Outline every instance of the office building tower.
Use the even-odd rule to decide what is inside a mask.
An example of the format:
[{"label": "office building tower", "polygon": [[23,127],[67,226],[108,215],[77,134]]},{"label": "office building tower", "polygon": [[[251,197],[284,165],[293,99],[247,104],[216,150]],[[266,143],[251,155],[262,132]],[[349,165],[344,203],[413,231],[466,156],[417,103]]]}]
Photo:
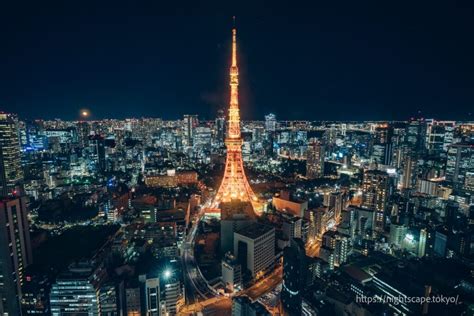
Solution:
[{"label": "office building tower", "polygon": [[241,266],[236,257],[232,253],[228,252],[223,258],[221,263],[222,277],[222,281],[226,290],[231,293],[236,292],[242,289],[242,272]]},{"label": "office building tower", "polygon": [[290,239],[290,245],[284,249],[283,258],[283,285],[281,295],[281,303],[285,315],[301,315],[302,311],[302,300],[304,288],[305,287],[307,274],[305,246],[301,239]]},{"label": "office building tower", "polygon": [[398,248],[402,248],[402,243],[406,236],[408,231],[407,227],[405,225],[401,224],[392,223],[390,226],[390,238],[389,240],[391,245],[393,245]]},{"label": "office building tower", "polygon": [[78,144],[79,143],[80,148],[84,148],[89,146],[89,138],[91,131],[91,127],[89,123],[84,121],[81,121],[77,123]]},{"label": "office building tower", "polygon": [[194,153],[200,156],[204,156],[209,155],[211,149],[212,137],[212,133],[210,128],[209,127],[205,127],[201,126],[203,127],[196,127],[194,131],[193,138],[193,149]]},{"label": "office building tower", "polygon": [[390,179],[388,173],[377,170],[365,170],[363,178],[362,189],[363,193],[362,202],[363,207],[377,211],[376,218],[376,229],[382,232],[384,225],[384,214],[386,206],[390,192]]},{"label": "office building tower", "polygon": [[336,242],[336,246],[335,250],[336,254],[336,262],[339,266],[347,262],[348,257],[350,249],[350,242],[348,237],[341,235],[339,235],[339,237]]},{"label": "office building tower", "polygon": [[382,165],[391,165],[392,161],[393,151],[393,144],[391,143],[385,143],[383,144],[374,144],[372,147],[371,158],[372,162]]},{"label": "office building tower", "polygon": [[116,316],[120,315],[119,293],[117,293],[117,289],[114,284],[105,284],[100,287],[98,295],[99,303],[99,310],[100,316]]},{"label": "office building tower", "polygon": [[256,215],[253,210],[252,206],[250,202],[242,202],[238,200],[234,200],[230,202],[222,202],[219,207],[221,212],[220,231],[221,253],[233,252],[234,247],[234,234],[235,232],[256,222]]},{"label": "office building tower", "polygon": [[[146,277],[145,282],[145,312],[147,316],[160,316],[160,310],[161,306],[160,301],[160,279],[157,277],[150,278]],[[141,275],[141,279],[145,278]]]},{"label": "office building tower", "polygon": [[327,231],[322,238],[322,250],[326,252],[326,259],[324,256],[320,256],[328,261],[333,260],[332,264],[339,266],[346,262],[349,254],[350,248],[349,240],[346,236],[339,233],[335,231]]},{"label": "office building tower", "polygon": [[29,231],[29,227],[27,215],[27,197],[21,197],[13,198],[0,199],[0,300],[0,309],[9,315],[15,315],[19,314],[19,300],[21,297],[21,289],[23,282],[25,268],[32,263],[32,252]]},{"label": "office building tower", "polygon": [[282,223],[281,228],[284,235],[290,240],[293,238],[302,238],[302,218],[295,216],[291,214],[287,214],[283,213],[281,217]]},{"label": "office building tower", "polygon": [[452,184],[455,189],[469,190],[470,187],[471,189],[472,175],[474,172],[474,143],[462,142],[464,143],[455,144],[448,146],[447,158],[446,167],[446,180]]},{"label": "office building tower", "polygon": [[405,143],[411,148],[413,152],[419,153],[423,153],[425,149],[426,133],[426,121],[422,118],[418,119],[412,118],[409,122],[405,130]]},{"label": "office building tower", "polygon": [[306,175],[309,179],[320,178],[324,176],[324,166],[325,146],[318,141],[313,139],[308,144],[306,156],[307,156],[306,165]]},{"label": "office building tower", "polygon": [[142,315],[141,298],[141,296],[140,287],[129,287],[125,289],[125,307],[126,315],[137,316],[138,316]]},{"label": "office building tower", "polygon": [[340,219],[342,211],[345,208],[346,200],[347,199],[346,194],[340,191],[335,191],[337,192],[331,192],[329,195],[329,202],[328,207],[334,209],[334,213],[335,217],[336,220]]},{"label": "office building tower", "polygon": [[416,172],[417,162],[415,158],[412,154],[408,154],[404,156],[404,159],[402,163],[403,168],[401,182],[401,188],[404,189],[409,189],[413,188],[416,184],[417,177]]},{"label": "office building tower", "polygon": [[184,115],[182,128],[183,128],[184,139],[183,139],[185,147],[186,146],[192,146],[193,144],[193,138],[195,129],[199,124],[198,116],[196,115]]},{"label": "office building tower", "polygon": [[426,139],[425,144],[429,154],[436,155],[440,155],[445,156],[445,152],[447,151],[449,145],[453,143],[454,136],[454,132],[456,127],[456,121],[439,121],[430,119],[426,120],[427,126]]},{"label": "office building tower", "polygon": [[427,230],[429,229],[423,228],[421,229],[420,230],[420,234],[418,243],[417,256],[420,258],[424,257],[427,253],[427,248],[429,239],[431,238],[430,235],[432,233]]},{"label": "office building tower", "polygon": [[174,276],[170,276],[164,280],[164,291],[162,292],[164,295],[164,308],[166,315],[176,315],[179,307],[184,304],[184,298],[181,283],[178,278]]},{"label": "office building tower", "polygon": [[373,140],[375,144],[384,144],[389,143],[392,141],[393,133],[393,129],[390,125],[386,124],[382,124],[380,125],[375,127],[373,133]]},{"label": "office building tower", "polygon": [[265,115],[265,129],[267,133],[270,133],[275,132],[277,125],[276,117],[275,114],[269,113],[271,114]]},{"label": "office building tower", "polygon": [[16,188],[23,180],[23,173],[21,165],[20,146],[18,126],[16,118],[13,115],[4,113],[0,113],[0,196],[5,196],[12,195],[16,189]]},{"label": "office building tower", "polygon": [[94,158],[97,172],[102,173],[106,171],[106,163],[105,144],[105,140],[103,136],[99,135],[94,135],[89,137],[89,142],[93,148]]},{"label": "office building tower", "polygon": [[234,233],[234,255],[236,255],[242,267],[242,272],[248,270],[253,278],[259,278],[263,276],[265,272],[273,266],[275,261],[275,229],[270,226],[259,224],[253,224]]},{"label": "office building tower", "polygon": [[50,307],[52,316],[73,315],[99,315],[99,305],[97,293],[97,290],[93,284],[91,276],[93,271],[92,267],[89,263],[83,262],[71,265],[68,270],[60,275],[52,286],[50,292]]}]

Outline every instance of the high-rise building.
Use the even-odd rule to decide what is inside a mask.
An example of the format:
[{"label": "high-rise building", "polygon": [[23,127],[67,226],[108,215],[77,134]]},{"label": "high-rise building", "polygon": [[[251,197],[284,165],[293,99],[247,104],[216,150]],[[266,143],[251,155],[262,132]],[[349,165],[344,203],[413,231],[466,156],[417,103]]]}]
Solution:
[{"label": "high-rise building", "polygon": [[427,243],[430,238],[430,234],[431,234],[426,228],[422,228],[421,230],[420,228],[420,234],[418,243],[417,256],[421,258],[425,256],[427,252]]},{"label": "high-rise building", "polygon": [[19,300],[21,297],[21,287],[23,283],[24,270],[28,265],[32,263],[32,252],[29,233],[29,227],[27,215],[27,197],[21,197],[17,198],[11,198],[0,200],[0,301],[0,310],[9,315],[20,315],[19,304]]},{"label": "high-rise building", "polygon": [[141,299],[140,287],[129,287],[125,289],[125,305],[126,315],[137,316],[143,315],[142,314]]},{"label": "high-rise building", "polygon": [[242,267],[243,271],[248,270],[253,278],[259,278],[270,268],[274,265],[275,259],[275,229],[270,226],[259,224],[253,224],[234,233],[234,255],[236,255]]},{"label": "high-rise building", "polygon": [[241,136],[239,107],[238,94],[238,88],[239,82],[238,77],[237,54],[236,30],[234,27],[232,39],[232,61],[230,71],[230,84],[231,90],[230,97],[229,116],[227,130],[227,136],[225,142],[227,150],[227,154],[224,174],[222,182],[217,192],[215,199],[216,203],[224,202],[228,202],[234,199],[251,202],[255,209],[259,207],[258,199],[249,184],[243,167],[242,148],[243,141]]},{"label": "high-rise building", "polygon": [[236,257],[229,252],[224,257],[221,262],[222,274],[222,281],[226,290],[232,293],[238,291],[242,288],[242,275],[241,266]]},{"label": "high-rise building", "polygon": [[384,214],[386,206],[390,192],[390,180],[389,175],[385,172],[377,170],[366,170],[364,174],[362,186],[363,194],[363,206],[369,209],[377,211],[376,218],[376,229],[383,230],[384,222]]},{"label": "high-rise building", "polygon": [[459,143],[448,146],[447,160],[446,167],[446,180],[452,183],[453,187],[457,189],[461,189],[468,190],[471,186],[471,176],[474,172],[474,143]]},{"label": "high-rise building", "polygon": [[105,284],[100,287],[98,296],[99,302],[99,310],[101,316],[115,316],[119,315],[120,308],[119,301],[119,295],[117,292],[117,287],[113,284]]},{"label": "high-rise building", "polygon": [[271,113],[267,115],[265,115],[265,128],[266,132],[270,133],[275,131],[276,129],[277,123],[275,114]]},{"label": "high-rise building", "polygon": [[184,303],[183,291],[182,290],[181,283],[178,278],[174,276],[170,276],[164,280],[164,291],[162,291],[164,295],[164,307],[167,315],[176,315],[177,313],[178,307]]},{"label": "high-rise building", "polygon": [[425,150],[426,132],[427,127],[426,122],[423,118],[416,119],[412,118],[406,127],[405,132],[405,142],[413,151],[417,153],[421,153]]},{"label": "high-rise building", "polygon": [[329,202],[328,204],[329,208],[333,208],[334,210],[334,214],[336,221],[340,219],[341,215],[342,212],[345,207],[347,196],[346,198],[346,194],[340,191],[335,191],[337,192],[331,192],[329,195]]},{"label": "high-rise building", "polygon": [[371,158],[373,162],[378,164],[385,165],[389,165],[392,163],[393,149],[393,144],[391,143],[386,143],[382,144],[374,144],[372,147]]},{"label": "high-rise building", "polygon": [[90,122],[81,121],[77,123],[77,130],[79,146],[82,148],[88,147],[89,143],[89,136],[91,132],[91,127],[89,123]]},{"label": "high-rise building", "polygon": [[311,179],[324,177],[324,166],[325,146],[318,141],[313,139],[309,143],[307,149],[306,173],[306,176]]},{"label": "high-rise building", "polygon": [[0,113],[0,196],[5,196],[12,195],[15,190],[15,187],[23,181],[23,173],[21,165],[20,146],[18,126],[16,118],[13,115],[4,113]]},{"label": "high-rise building", "polygon": [[439,121],[431,119],[426,121],[427,123],[426,140],[425,142],[426,148],[430,154],[438,155],[442,155],[446,152],[449,145],[453,143],[454,132],[456,125],[456,121]]},{"label": "high-rise building", "polygon": [[194,131],[193,138],[193,150],[195,154],[203,155],[203,153],[210,152],[211,148],[212,134],[211,129],[208,127],[200,126],[202,127],[196,127]]},{"label": "high-rise building", "polygon": [[413,188],[416,183],[416,171],[417,163],[416,158],[411,154],[409,153],[405,155],[402,165],[403,165],[403,172],[401,180],[401,188],[405,189],[409,189]]},{"label": "high-rise building", "polygon": [[281,228],[284,235],[290,240],[293,238],[302,238],[302,218],[289,214],[283,213],[281,217],[282,223]]},{"label": "high-rise building", "polygon": [[390,243],[398,248],[402,248],[402,243],[408,231],[407,227],[405,225],[392,223],[390,226]]},{"label": "high-rise building", "polygon": [[146,315],[151,316],[160,316],[160,309],[161,305],[160,298],[160,280],[158,277],[154,278],[149,278],[147,277],[145,281],[145,303]]},{"label": "high-rise building", "polygon": [[58,277],[53,285],[52,285],[50,293],[50,307],[52,316],[71,315],[98,315],[99,311],[99,305],[98,301],[97,290],[92,283],[92,266],[85,262],[81,262],[76,264],[71,265],[69,269]]},{"label": "high-rise building", "polygon": [[89,141],[90,143],[93,147],[94,156],[96,165],[96,170],[100,173],[102,173],[106,171],[106,163],[105,144],[105,140],[103,136],[99,135],[94,135],[90,137]]},{"label": "high-rise building", "polygon": [[[321,247],[322,253],[326,250],[326,254],[330,255],[330,260],[333,260],[333,265],[339,266],[347,261],[350,249],[349,240],[346,236],[339,233],[335,231],[327,231],[322,238],[322,249]],[[325,260],[329,262],[327,255]]]},{"label": "high-rise building", "polygon": [[196,115],[184,115],[183,122],[183,127],[182,125],[184,137],[184,142],[185,146],[192,146],[193,144],[193,138],[195,129],[199,124],[198,116]]},{"label": "high-rise building", "polygon": [[236,200],[229,202],[222,202],[220,205],[221,214],[220,227],[220,231],[221,253],[224,254],[230,251],[233,251],[234,243],[234,232],[235,232],[256,222],[256,216],[250,202],[242,202],[238,200]]},{"label": "high-rise building", "polygon": [[306,271],[307,273],[305,246],[302,240],[296,238],[290,240],[290,245],[284,249],[283,256],[283,285],[281,295],[281,301],[283,309],[285,315],[301,315],[302,311],[302,299],[304,288],[306,284]]}]

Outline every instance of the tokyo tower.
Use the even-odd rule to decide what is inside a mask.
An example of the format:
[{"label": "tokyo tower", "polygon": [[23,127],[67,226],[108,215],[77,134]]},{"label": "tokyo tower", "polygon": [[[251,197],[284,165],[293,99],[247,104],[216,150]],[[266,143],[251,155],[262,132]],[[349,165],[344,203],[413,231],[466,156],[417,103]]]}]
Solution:
[{"label": "tokyo tower", "polygon": [[230,98],[229,115],[225,143],[227,150],[226,162],[224,174],[222,182],[216,194],[215,201],[218,205],[221,202],[229,202],[232,200],[239,200],[245,202],[251,202],[255,209],[258,204],[258,199],[250,186],[244,171],[241,147],[243,143],[241,136],[240,125],[240,119],[238,97],[238,78],[237,55],[236,28],[232,28],[232,64],[230,68]]}]

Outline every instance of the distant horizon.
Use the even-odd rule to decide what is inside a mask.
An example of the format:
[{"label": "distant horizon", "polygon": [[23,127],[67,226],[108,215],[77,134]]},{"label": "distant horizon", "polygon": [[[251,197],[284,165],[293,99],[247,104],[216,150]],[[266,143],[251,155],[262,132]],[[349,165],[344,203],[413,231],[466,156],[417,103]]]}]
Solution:
[{"label": "distant horizon", "polygon": [[[300,119],[280,119],[276,115],[276,122],[301,122],[338,123],[355,123],[368,122],[366,123],[375,122],[407,122],[413,119],[431,120],[440,121],[452,121],[466,123],[474,123],[474,118],[471,120],[461,120],[430,117],[410,117],[406,119],[389,119],[345,120],[342,119],[338,120],[324,119],[326,120]],[[126,120],[153,119],[160,119],[164,121],[179,121],[183,119],[182,117],[173,119],[153,116],[141,116],[131,117],[115,118],[111,117],[105,118],[77,119],[49,118],[23,118],[16,113],[10,112],[0,111],[0,113],[6,113],[16,115],[20,121],[56,121],[56,120],[68,122],[97,122],[109,120],[123,121]],[[215,118],[210,118],[202,117],[197,114],[191,113],[187,113],[183,115],[198,115],[199,121],[210,122],[215,120]],[[265,122],[265,118],[261,119],[242,119],[241,122]],[[267,113],[271,115],[275,113]]]},{"label": "distant horizon", "polygon": [[[227,108],[229,97],[229,74],[232,16],[236,14],[239,72],[239,89],[241,116],[244,120],[263,117],[264,113],[275,112],[278,117],[290,120],[403,120],[421,113],[426,117],[444,117],[451,120],[467,120],[474,110],[474,42],[470,40],[474,22],[469,11],[453,3],[425,5],[417,2],[410,4],[410,9],[389,3],[365,4],[357,2],[344,5],[325,3],[311,3],[303,12],[300,7],[287,11],[285,15],[255,15],[221,12],[213,16],[213,7],[202,6],[206,14],[163,15],[173,5],[153,3],[147,5],[114,3],[113,8],[103,3],[57,6],[34,2],[27,6],[9,2],[0,14],[0,27],[3,31],[0,56],[0,110],[17,113],[26,119],[60,117],[64,119],[75,119],[78,108],[87,107],[99,119],[112,114],[117,118],[158,116],[167,119],[179,117],[184,113],[197,113],[200,117],[213,118],[219,108]],[[256,9],[269,9],[255,4]]]}]

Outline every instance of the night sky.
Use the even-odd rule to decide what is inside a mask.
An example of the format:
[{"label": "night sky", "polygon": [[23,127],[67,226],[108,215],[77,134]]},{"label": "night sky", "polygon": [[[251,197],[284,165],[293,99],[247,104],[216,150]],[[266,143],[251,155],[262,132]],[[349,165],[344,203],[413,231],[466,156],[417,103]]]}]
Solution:
[{"label": "night sky", "polygon": [[213,119],[218,109],[227,106],[232,15],[237,15],[240,73],[241,106],[243,119],[263,119],[264,114],[274,111],[279,119],[348,120],[406,119],[421,111],[421,116],[443,119],[474,120],[468,113],[474,111],[474,10],[469,2],[446,1],[443,5],[430,1],[410,1],[393,7],[383,0],[369,4],[358,1],[345,2],[323,1],[327,4],[293,8],[272,8],[256,5],[246,8],[198,7],[170,8],[157,1],[144,1],[139,4],[99,1],[94,5],[79,1],[50,4],[46,1],[23,2],[11,0],[17,4],[0,6],[0,110],[18,113],[21,118],[53,118],[76,119],[80,108],[89,108],[94,118],[159,117],[167,119],[181,118],[183,114],[198,114],[203,118]]}]

